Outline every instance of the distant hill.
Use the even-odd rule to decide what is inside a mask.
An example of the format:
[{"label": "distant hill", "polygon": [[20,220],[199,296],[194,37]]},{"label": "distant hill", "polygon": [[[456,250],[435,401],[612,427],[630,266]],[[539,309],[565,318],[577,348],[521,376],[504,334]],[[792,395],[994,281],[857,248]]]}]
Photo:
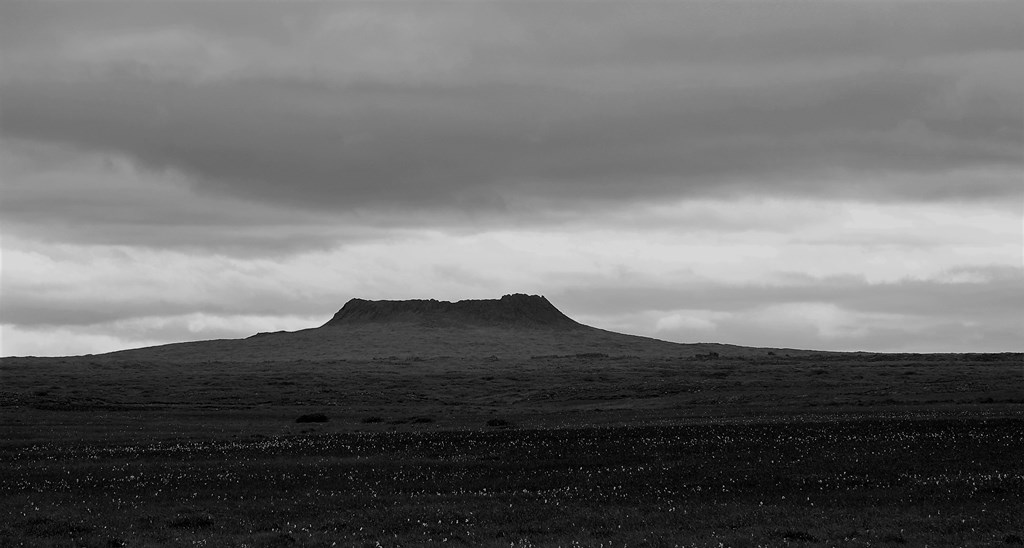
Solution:
[{"label": "distant hill", "polygon": [[498,300],[465,300],[454,302],[432,300],[374,301],[353,298],[322,327],[339,327],[368,324],[409,324],[424,327],[504,327],[530,329],[573,329],[585,327],[571,319],[556,308],[543,296],[513,294],[504,296]]},{"label": "distant hill", "polygon": [[352,299],[321,327],[291,332],[262,333],[243,339],[226,339],[172,344],[114,352],[94,357],[120,360],[194,362],[221,361],[362,360],[393,357],[404,359],[439,357],[517,359],[546,356],[592,355],[654,357],[685,357],[714,353],[724,356],[748,354],[756,349],[722,344],[683,344],[612,332],[580,324],[564,314],[542,296],[514,294],[497,299],[450,302],[433,300],[375,301]]}]

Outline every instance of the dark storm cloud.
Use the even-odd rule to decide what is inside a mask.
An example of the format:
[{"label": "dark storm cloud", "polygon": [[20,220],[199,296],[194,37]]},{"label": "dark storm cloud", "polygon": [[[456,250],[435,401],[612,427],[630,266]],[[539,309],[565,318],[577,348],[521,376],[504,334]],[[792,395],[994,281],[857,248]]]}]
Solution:
[{"label": "dark storm cloud", "polygon": [[353,223],[341,224],[335,216],[314,214],[285,207],[222,197],[207,197],[197,200],[191,189],[192,181],[173,170],[150,170],[120,155],[86,154],[63,146],[43,145],[7,138],[0,157],[5,173],[3,193],[0,202],[0,225],[5,233],[24,240],[151,247],[220,253],[235,256],[279,256],[302,252],[329,250],[348,243],[373,241],[395,235],[394,228]]},{"label": "dark storm cloud", "polygon": [[[911,6],[772,4],[642,4],[629,8],[584,3],[487,5],[460,14],[444,4],[388,5],[371,23],[387,16],[408,15],[385,43],[362,44],[372,55],[347,54],[356,44],[343,43],[332,65],[330,41],[305,40],[305,34],[335,36],[317,27],[320,17],[333,18],[350,31],[345,5],[315,4],[302,8],[289,25],[272,25],[274,5],[253,13],[229,2],[122,14],[111,25],[115,32],[183,28],[214,41],[206,51],[228,51],[225,68],[195,79],[188,59],[136,58],[104,62],[104,49],[86,72],[22,33],[11,39],[15,60],[41,58],[35,69],[18,65],[3,85],[3,131],[11,136],[127,155],[150,167],[182,170],[204,192],[309,208],[336,210],[485,210],[501,213],[542,202],[553,208],[585,208],[593,202],[641,201],[727,193],[819,195],[876,200],[984,199],[1018,194],[1024,126],[1013,62],[1021,60],[1020,3]],[[975,168],[1003,170],[1009,175],[980,184],[879,178],[878,174],[924,174]],[[269,56],[264,64],[237,60],[254,39]],[[68,14],[45,17],[29,10],[36,25],[59,30]],[[398,46],[419,47],[436,46],[411,61]],[[85,27],[101,31],[107,23],[93,15]],[[232,22],[225,14],[242,11],[250,14]],[[221,23],[203,22],[207,11]]]},{"label": "dark storm cloud", "polygon": [[0,226],[6,233],[27,241],[56,241],[71,244],[94,244],[148,247],[171,250],[196,251],[240,257],[278,257],[299,253],[330,250],[352,242],[372,241],[387,237],[390,232],[369,227],[333,226],[329,219],[310,218],[308,213],[297,215],[290,210],[222,200],[211,203],[132,196],[122,192],[67,192],[60,194],[8,190],[4,192],[0,212],[3,216]]}]

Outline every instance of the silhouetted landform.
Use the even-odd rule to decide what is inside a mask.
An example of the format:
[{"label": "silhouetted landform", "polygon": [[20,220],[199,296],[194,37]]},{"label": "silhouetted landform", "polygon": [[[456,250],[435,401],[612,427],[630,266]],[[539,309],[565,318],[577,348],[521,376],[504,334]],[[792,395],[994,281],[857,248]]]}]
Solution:
[{"label": "silhouetted landform", "polygon": [[667,342],[566,323],[544,298],[513,296],[471,303],[350,301],[327,326],[295,332],[266,333],[243,339],[174,344],[95,356],[63,358],[0,358],[0,537],[2,546],[106,546],[179,544],[201,538],[214,546],[369,545],[382,538],[395,545],[424,546],[450,542],[469,546],[668,545],[988,546],[1021,544],[1024,500],[1024,399],[1019,354],[906,354],[838,353]]},{"label": "silhouetted landform", "polygon": [[369,323],[403,323],[429,327],[448,326],[458,327],[481,326],[501,326],[532,329],[562,329],[583,327],[556,308],[542,295],[510,294],[499,299],[448,301],[429,300],[373,301],[353,298],[322,327],[359,325]]},{"label": "silhouetted landform", "polygon": [[179,362],[328,360],[423,359],[443,357],[497,360],[542,357],[607,356],[664,357],[709,357],[746,355],[757,349],[730,345],[706,343],[683,344],[612,332],[578,323],[563,313],[543,296],[512,294],[496,299],[450,302],[433,300],[375,301],[352,299],[321,327],[291,332],[260,333],[245,339],[227,339],[173,344],[108,353],[97,357],[122,360],[162,360]]}]

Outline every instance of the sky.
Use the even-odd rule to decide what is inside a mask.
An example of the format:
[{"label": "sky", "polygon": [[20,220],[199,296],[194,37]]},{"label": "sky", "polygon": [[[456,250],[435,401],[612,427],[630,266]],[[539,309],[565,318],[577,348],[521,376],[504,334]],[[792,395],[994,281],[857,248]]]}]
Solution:
[{"label": "sky", "polygon": [[596,327],[673,341],[834,350],[937,352],[1024,351],[1024,2],[683,2],[389,2],[97,2],[11,2],[0,6],[0,355],[70,355],[319,326],[350,299],[492,299],[508,293],[542,294],[570,317]]}]

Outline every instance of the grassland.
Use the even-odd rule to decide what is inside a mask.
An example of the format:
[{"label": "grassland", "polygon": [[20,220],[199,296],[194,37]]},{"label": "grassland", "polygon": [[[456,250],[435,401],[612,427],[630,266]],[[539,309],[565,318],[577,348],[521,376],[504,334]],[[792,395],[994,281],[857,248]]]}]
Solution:
[{"label": "grassland", "polygon": [[[1002,546],[1024,543],[1024,379],[1020,355],[932,355],[794,354],[767,351],[730,356],[701,355],[659,358],[587,354],[516,359],[398,358],[363,360],[168,363],[95,358],[55,359],[3,359],[0,364],[3,441],[0,447],[0,545],[53,546],[376,546],[460,545],[467,546],[878,546]],[[327,422],[295,422],[299,416],[323,413]]]}]

